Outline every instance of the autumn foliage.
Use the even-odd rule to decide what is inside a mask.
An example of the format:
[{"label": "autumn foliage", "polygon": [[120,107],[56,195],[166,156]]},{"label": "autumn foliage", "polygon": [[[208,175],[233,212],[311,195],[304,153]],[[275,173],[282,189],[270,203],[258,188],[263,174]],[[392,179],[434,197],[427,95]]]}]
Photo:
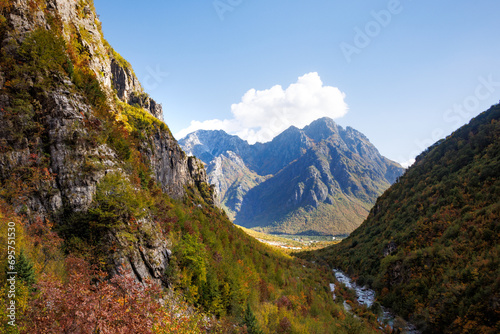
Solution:
[{"label": "autumn foliage", "polygon": [[160,288],[154,284],[141,285],[128,275],[117,276],[109,280],[104,273],[92,268],[86,261],[73,257],[68,257],[65,262],[68,273],[66,278],[62,280],[54,276],[44,275],[36,286],[39,291],[30,303],[26,317],[26,333],[35,334],[40,333],[107,333],[111,334],[128,333],[159,333],[154,328],[161,328],[160,333],[180,333],[190,330],[190,334],[204,329],[203,323],[198,324],[186,308],[183,312],[173,304],[173,298],[162,292]]},{"label": "autumn foliage", "polygon": [[498,333],[500,329],[500,315],[498,305],[500,298],[500,201],[500,105],[495,105],[447,138],[436,143],[419,156],[416,162],[398,182],[379,198],[366,221],[341,244],[304,256],[327,262],[332,266],[340,267],[356,277],[361,285],[368,284],[378,291],[380,302],[417,324],[424,333]]}]

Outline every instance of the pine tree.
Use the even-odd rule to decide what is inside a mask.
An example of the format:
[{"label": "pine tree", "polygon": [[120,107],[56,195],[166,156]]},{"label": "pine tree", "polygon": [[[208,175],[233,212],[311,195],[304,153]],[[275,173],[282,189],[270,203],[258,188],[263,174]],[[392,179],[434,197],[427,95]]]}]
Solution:
[{"label": "pine tree", "polygon": [[244,323],[247,327],[248,334],[263,334],[262,330],[259,328],[256,317],[255,316],[250,307],[249,302],[247,305],[244,318]]},{"label": "pine tree", "polygon": [[19,279],[24,281],[28,286],[32,286],[35,282],[35,273],[32,262],[31,262],[29,258],[25,256],[24,251],[25,250],[21,250],[21,251],[18,258],[17,259],[15,267],[16,268],[17,276]]}]

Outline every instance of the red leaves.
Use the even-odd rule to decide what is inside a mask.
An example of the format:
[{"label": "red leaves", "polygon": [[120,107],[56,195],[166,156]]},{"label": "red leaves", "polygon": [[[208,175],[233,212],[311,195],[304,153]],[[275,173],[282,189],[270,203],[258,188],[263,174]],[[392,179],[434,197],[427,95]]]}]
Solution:
[{"label": "red leaves", "polygon": [[69,272],[67,281],[63,282],[52,276],[43,276],[38,285],[40,294],[31,302],[28,327],[30,334],[62,332],[60,333],[94,333],[94,332],[115,334],[124,333],[152,333],[151,329],[162,307],[155,297],[160,293],[156,286],[144,287],[136,282],[129,276],[118,276],[110,280],[105,280],[105,274],[89,267],[88,263],[81,259],[70,256],[66,261],[66,265]]},{"label": "red leaves", "polygon": [[276,303],[279,308],[283,308],[283,307],[288,309],[292,309],[293,306],[291,302],[287,296],[281,296]]},{"label": "red leaves", "polygon": [[279,322],[278,333],[290,333],[292,329],[292,325],[290,321],[287,317],[283,317]]},{"label": "red leaves", "polygon": [[43,222],[41,218],[37,217],[34,222],[28,228],[28,233],[31,241],[37,250],[43,265],[42,272],[50,260],[55,260],[60,253],[60,249],[62,245],[63,241],[52,229],[52,224],[49,222]]},{"label": "red leaves", "polygon": [[148,282],[144,285],[137,283],[129,273],[109,279],[105,273],[89,266],[88,262],[70,255],[65,261],[68,273],[68,277],[64,280],[48,275],[42,276],[37,287],[39,292],[30,302],[23,327],[29,329],[22,332],[28,334],[62,333],[81,334],[99,333],[104,334],[154,333],[169,334],[182,334],[205,333],[208,328],[218,325],[202,314],[193,311],[173,292],[163,293],[158,286]]}]

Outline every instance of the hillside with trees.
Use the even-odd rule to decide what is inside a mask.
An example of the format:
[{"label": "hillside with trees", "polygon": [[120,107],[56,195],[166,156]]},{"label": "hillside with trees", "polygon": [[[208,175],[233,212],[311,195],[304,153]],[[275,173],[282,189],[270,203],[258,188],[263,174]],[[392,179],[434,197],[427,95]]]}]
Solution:
[{"label": "hillside with trees", "polygon": [[430,147],[418,157],[416,163],[388,190],[377,201],[365,222],[342,243],[313,253],[302,254],[302,257],[313,258],[344,270],[357,279],[358,284],[366,284],[377,290],[379,302],[415,323],[425,333],[498,333],[500,329],[499,303],[500,299],[500,140],[500,105],[495,105],[446,138]]},{"label": "hillside with trees", "polygon": [[1,333],[367,333],[376,332],[374,320],[355,318],[334,302],[327,283],[333,279],[329,271],[279,253],[253,239],[232,224],[224,213],[214,205],[213,192],[200,161],[189,157],[182,151],[162,118],[161,107],[143,91],[131,67],[103,38],[100,22],[91,0],[0,1],[0,233],[0,244],[6,248],[0,254],[1,305],[15,304],[15,311],[0,307]]}]

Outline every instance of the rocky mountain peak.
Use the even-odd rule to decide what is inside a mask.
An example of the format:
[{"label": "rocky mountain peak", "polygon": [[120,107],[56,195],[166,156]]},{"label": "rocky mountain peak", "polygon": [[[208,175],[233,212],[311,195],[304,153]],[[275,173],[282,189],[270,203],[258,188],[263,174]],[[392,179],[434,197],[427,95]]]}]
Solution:
[{"label": "rocky mountain peak", "polygon": [[294,126],[291,126],[273,139],[270,145],[279,145],[283,143],[288,142],[291,144],[300,145],[304,148],[308,148],[310,140],[307,136],[304,131]]},{"label": "rocky mountain peak", "polygon": [[335,123],[332,119],[327,117],[324,117],[314,121],[303,129],[307,136],[316,141],[320,141],[339,133],[343,129]]},{"label": "rocky mountain peak", "polygon": [[[375,200],[403,171],[400,165],[383,157],[364,135],[350,127],[344,129],[329,118],[321,118],[302,129],[292,126],[277,136],[270,142],[251,145],[239,138],[220,131],[198,131],[180,140],[180,144],[188,152],[201,157],[208,167],[208,176],[215,185],[218,201],[234,219],[236,223],[249,227],[260,227],[266,231],[294,233],[312,230],[321,233],[346,233],[352,231],[367,216],[369,207]],[[286,231],[277,228],[281,223],[288,226]],[[336,227],[328,226],[327,219],[334,220],[330,222]]]},{"label": "rocky mountain peak", "polygon": [[237,136],[227,134],[227,133],[221,130],[198,130],[179,140],[179,143],[185,152],[189,155],[195,156],[199,158],[207,164],[215,158],[227,151],[235,152],[240,155],[244,155],[250,149],[250,145],[248,143]]}]

